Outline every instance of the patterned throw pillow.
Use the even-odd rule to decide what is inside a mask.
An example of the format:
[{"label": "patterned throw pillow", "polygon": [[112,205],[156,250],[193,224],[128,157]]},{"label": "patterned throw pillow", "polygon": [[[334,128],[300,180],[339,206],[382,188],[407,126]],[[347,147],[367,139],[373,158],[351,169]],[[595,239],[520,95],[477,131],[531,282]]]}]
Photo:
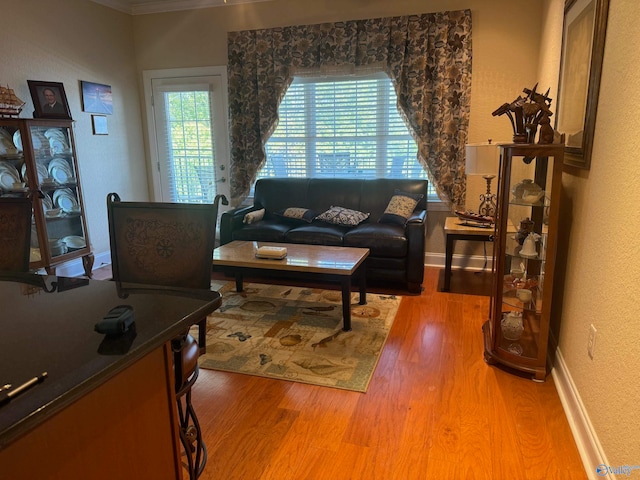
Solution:
[{"label": "patterned throw pillow", "polygon": [[259,210],[253,211],[248,213],[244,216],[243,223],[248,224],[256,223],[257,222],[263,219],[265,213],[265,209],[261,209]]},{"label": "patterned throw pillow", "polygon": [[379,223],[394,223],[404,225],[413,212],[416,206],[423,196],[422,194],[414,194],[403,192],[399,190],[395,190],[394,194],[387,206],[384,213],[379,219]]},{"label": "patterned throw pillow", "polygon": [[298,207],[289,207],[275,213],[276,216],[282,217],[288,220],[305,222],[310,224],[318,214],[314,211],[310,209]]},{"label": "patterned throw pillow", "polygon": [[358,211],[336,206],[332,206],[331,208],[317,217],[315,219],[330,223],[345,226],[355,226],[366,220],[370,214],[361,212]]}]

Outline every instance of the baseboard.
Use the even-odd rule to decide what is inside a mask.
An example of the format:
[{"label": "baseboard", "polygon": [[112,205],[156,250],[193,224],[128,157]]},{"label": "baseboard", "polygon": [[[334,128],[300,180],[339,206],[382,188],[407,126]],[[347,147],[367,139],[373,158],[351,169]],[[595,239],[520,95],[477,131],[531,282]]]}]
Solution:
[{"label": "baseboard", "polygon": [[[85,272],[82,262],[82,258],[77,258],[56,266],[56,275],[63,277],[75,277],[84,276]],[[111,264],[110,250],[102,253],[94,254],[94,262],[93,269],[97,269],[106,264]]]},{"label": "baseboard", "polygon": [[609,473],[596,473],[596,468],[600,465],[610,465],[595,432],[586,410],[559,348],[557,348],[555,354],[555,363],[551,373],[572,432],[587,475],[590,480],[604,479],[615,480],[617,475]]},{"label": "baseboard", "polygon": [[[486,269],[491,270],[492,266],[492,255],[485,256],[479,255],[472,256],[459,254],[461,255],[454,254],[452,257],[452,269],[462,268],[470,270],[481,270]],[[425,266],[444,268],[445,264],[445,253],[429,252],[425,252]]]}]

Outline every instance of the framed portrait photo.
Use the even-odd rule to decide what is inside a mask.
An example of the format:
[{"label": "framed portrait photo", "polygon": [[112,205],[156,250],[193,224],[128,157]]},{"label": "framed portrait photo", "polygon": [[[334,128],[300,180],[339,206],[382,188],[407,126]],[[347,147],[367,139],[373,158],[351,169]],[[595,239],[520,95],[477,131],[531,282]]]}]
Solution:
[{"label": "framed portrait photo", "polygon": [[111,85],[107,85],[84,81],[81,82],[83,109],[84,112],[108,115],[113,114],[112,93]]},{"label": "framed portrait photo", "polygon": [[584,169],[590,168],[600,83],[606,34],[609,0],[565,0],[561,64],[556,121],[556,130],[566,135],[565,154],[564,161],[566,165]]},{"label": "framed portrait photo", "polygon": [[34,118],[71,119],[69,107],[63,84],[54,82],[27,80],[34,107]]}]

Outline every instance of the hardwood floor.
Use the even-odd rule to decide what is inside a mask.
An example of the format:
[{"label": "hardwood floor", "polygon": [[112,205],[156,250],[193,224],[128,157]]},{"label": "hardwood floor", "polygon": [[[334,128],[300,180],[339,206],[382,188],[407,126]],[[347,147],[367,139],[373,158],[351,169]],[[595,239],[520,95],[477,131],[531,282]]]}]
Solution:
[{"label": "hardwood floor", "polygon": [[[473,479],[587,479],[551,376],[541,384],[505,372],[484,362],[481,326],[487,317],[488,296],[438,292],[441,269],[425,268],[424,292],[420,295],[404,297],[367,394],[202,369],[193,390],[193,400],[203,431],[209,458],[201,480],[237,480]],[[464,292],[464,285],[454,284],[465,276],[453,274],[452,292]]]}]

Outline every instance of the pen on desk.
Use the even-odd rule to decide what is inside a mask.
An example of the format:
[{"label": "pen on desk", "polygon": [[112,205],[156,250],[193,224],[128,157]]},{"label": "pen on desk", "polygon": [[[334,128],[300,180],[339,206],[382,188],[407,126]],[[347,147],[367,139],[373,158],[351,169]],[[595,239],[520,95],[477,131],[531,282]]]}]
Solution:
[{"label": "pen on desk", "polygon": [[11,390],[7,392],[0,393],[0,405],[8,402],[14,397],[27,390],[38,383],[42,382],[46,378],[48,374],[47,372],[43,372],[42,374],[32,378],[26,382]]}]

